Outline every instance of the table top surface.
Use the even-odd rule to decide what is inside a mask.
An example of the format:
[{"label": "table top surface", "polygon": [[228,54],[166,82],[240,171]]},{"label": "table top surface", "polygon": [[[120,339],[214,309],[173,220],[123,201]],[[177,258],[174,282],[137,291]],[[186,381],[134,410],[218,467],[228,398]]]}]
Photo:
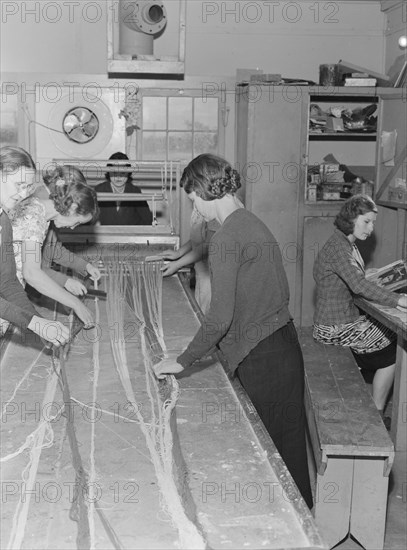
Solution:
[{"label": "table top surface", "polygon": [[[171,418],[172,466],[163,475],[179,484],[182,506],[201,529],[208,546],[215,549],[253,548],[327,550],[328,546],[321,538],[313,517],[303,501],[271,439],[263,434],[257,415],[239,395],[220,362],[211,356],[188,369],[177,377],[179,392],[175,416]],[[75,338],[65,362],[67,380],[76,409],[71,416],[85,470],[91,468],[92,461],[98,474],[96,486],[107,524],[113,526],[122,548],[147,548],[166,549],[178,545],[179,533],[163,509],[158,475],[161,471],[155,445],[165,445],[158,423],[163,414],[154,384],[150,384],[137,327],[139,323],[128,307],[123,313],[123,334],[117,330],[119,323],[110,319],[106,301],[89,301],[88,306],[98,312],[98,330],[93,334],[83,331]],[[1,443],[3,457],[19,447],[37,427],[42,417],[41,403],[61,411],[67,400],[60,392],[56,372],[47,351],[27,337],[23,342],[17,332],[2,356],[0,382],[1,398],[15,411],[2,418],[3,428]],[[53,421],[54,444],[42,449],[39,444],[38,469],[29,471],[35,483],[61,488],[61,497],[50,506],[50,500],[42,496],[29,502],[29,517],[25,537],[30,548],[46,548],[48,537],[56,548],[66,548],[66,540],[74,540],[77,528],[75,522],[67,521],[69,496],[65,494],[75,476],[72,454],[66,442],[66,423],[62,414],[57,414]],[[199,328],[199,322],[178,277],[163,279],[162,306],[162,328],[168,351],[183,350]],[[5,548],[12,533],[17,494],[1,505],[2,528],[0,546]],[[20,456],[7,462],[5,479],[20,479],[28,459]],[[101,528],[97,536],[103,548],[112,547],[107,533]],[[138,406],[128,409],[129,399],[125,389],[132,387],[132,402]],[[125,342],[125,350],[117,352],[116,342]],[[110,291],[104,276],[100,289]],[[164,400],[164,388],[162,382],[158,395]],[[146,431],[141,430],[142,424],[155,427]],[[21,416],[22,409],[36,413]],[[89,416],[97,410],[98,422]],[[147,340],[153,350],[156,340]],[[117,369],[118,363],[130,369]]]},{"label": "table top surface", "polygon": [[355,304],[361,309],[395,332],[399,336],[407,340],[407,314],[398,309],[372,302],[360,297],[355,298]]}]

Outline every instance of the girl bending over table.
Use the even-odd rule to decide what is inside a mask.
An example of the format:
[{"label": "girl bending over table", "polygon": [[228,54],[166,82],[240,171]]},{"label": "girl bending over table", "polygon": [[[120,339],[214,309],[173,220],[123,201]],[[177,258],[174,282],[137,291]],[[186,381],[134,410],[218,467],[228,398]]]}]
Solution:
[{"label": "girl bending over table", "polygon": [[16,276],[16,267],[13,246],[12,227],[7,213],[23,200],[34,192],[36,175],[34,162],[28,152],[18,147],[5,146],[0,148],[0,234],[1,238],[0,271],[0,337],[4,333],[10,323],[14,324],[24,331],[30,330],[44,339],[57,346],[65,344],[69,337],[69,330],[61,323],[43,318],[37,313]]},{"label": "girl bending over table", "polygon": [[[17,268],[17,275],[24,287],[27,283],[41,294],[57,301],[69,308],[73,309],[87,328],[93,325],[93,317],[91,311],[76,297],[86,293],[86,288],[80,281],[65,276],[48,269],[42,270],[42,246],[50,229],[50,221],[57,228],[68,227],[72,229],[79,225],[96,220],[98,215],[98,205],[95,191],[87,185],[83,174],[73,166],[57,166],[47,171],[43,179],[49,188],[50,193],[48,198],[31,197],[14,208],[10,213],[10,218],[13,228],[13,242]],[[73,260],[72,267],[77,267],[84,274],[88,274],[97,280],[100,276],[98,269],[91,264],[79,259],[72,255]]]}]

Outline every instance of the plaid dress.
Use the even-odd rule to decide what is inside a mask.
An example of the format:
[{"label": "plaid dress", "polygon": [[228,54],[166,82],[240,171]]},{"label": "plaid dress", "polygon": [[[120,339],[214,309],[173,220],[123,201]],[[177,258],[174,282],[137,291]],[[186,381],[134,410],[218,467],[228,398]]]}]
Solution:
[{"label": "plaid dress", "polygon": [[328,240],[319,253],[314,264],[314,276],[317,286],[317,300],[314,318],[314,338],[322,343],[350,347],[354,352],[359,354],[370,353],[386,348],[395,338],[394,333],[389,329],[368,315],[361,315],[359,310],[354,303],[354,296],[361,296],[369,300],[393,307],[397,306],[399,296],[365,279],[364,263],[356,246],[352,244],[342,232],[336,229],[334,233]]}]

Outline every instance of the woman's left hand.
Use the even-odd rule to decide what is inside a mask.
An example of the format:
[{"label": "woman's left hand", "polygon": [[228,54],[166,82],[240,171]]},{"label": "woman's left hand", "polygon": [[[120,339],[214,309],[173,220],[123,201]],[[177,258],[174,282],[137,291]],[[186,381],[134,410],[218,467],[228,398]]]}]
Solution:
[{"label": "woman's left hand", "polygon": [[95,281],[99,280],[101,276],[101,274],[98,268],[92,264],[90,263],[89,262],[86,266],[86,269],[91,279],[93,279]]},{"label": "woman's left hand", "polygon": [[169,352],[168,356],[155,365],[153,367],[154,373],[158,379],[164,379],[166,375],[177,374],[183,371],[184,369],[176,360],[176,356],[180,352],[174,353]]},{"label": "woman's left hand", "polygon": [[399,299],[398,301],[397,308],[401,310],[402,311],[406,311],[407,305],[407,294],[401,294]]},{"label": "woman's left hand", "polygon": [[72,278],[68,278],[64,286],[67,291],[76,296],[81,296],[87,294],[87,290],[85,286],[78,280]]},{"label": "woman's left hand", "polygon": [[177,272],[179,268],[178,264],[175,260],[170,262],[165,262],[162,268],[161,269],[163,277],[166,277],[171,276]]}]

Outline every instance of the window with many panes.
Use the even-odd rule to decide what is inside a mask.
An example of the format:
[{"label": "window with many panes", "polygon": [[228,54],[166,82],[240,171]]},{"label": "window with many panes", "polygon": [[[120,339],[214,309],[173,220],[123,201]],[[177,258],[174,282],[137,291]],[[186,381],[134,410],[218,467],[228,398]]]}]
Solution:
[{"label": "window with many panes", "polygon": [[152,160],[179,160],[188,162],[197,155],[203,153],[221,154],[219,131],[219,99],[215,97],[206,98],[188,95],[166,96],[150,95],[144,92],[142,100],[142,113],[141,128],[138,133],[138,157],[145,161]]}]

